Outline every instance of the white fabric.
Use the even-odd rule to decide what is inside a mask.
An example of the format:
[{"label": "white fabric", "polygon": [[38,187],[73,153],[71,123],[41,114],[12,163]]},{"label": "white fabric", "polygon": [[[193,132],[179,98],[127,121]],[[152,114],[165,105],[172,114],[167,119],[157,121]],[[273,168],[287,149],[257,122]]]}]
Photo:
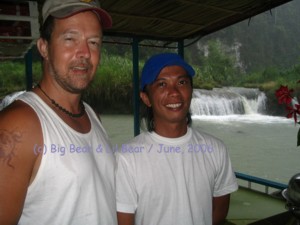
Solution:
[{"label": "white fabric", "polygon": [[33,152],[43,151],[41,163],[37,174],[32,184],[29,186],[22,214],[19,223],[21,225],[31,225],[35,224],[44,225],[54,224],[61,225],[112,225],[117,224],[116,218],[115,193],[115,183],[114,176],[116,163],[114,155],[104,149],[109,146],[107,135],[92,109],[85,103],[87,113],[91,122],[91,128],[90,132],[83,134],[76,131],[70,127],[49,107],[34,93],[28,92],[17,98],[29,104],[34,109],[38,116],[42,127],[44,145],[42,149],[37,146],[33,146]]},{"label": "white fabric", "polygon": [[135,225],[212,225],[212,198],[214,197],[225,195],[237,190],[238,186],[231,165],[229,156],[223,142],[207,134],[189,128],[186,134],[179,138],[165,138],[153,133],[145,132],[136,137],[127,144],[122,145],[116,154],[117,158],[116,184],[117,190],[117,211],[128,213],[135,213]]}]

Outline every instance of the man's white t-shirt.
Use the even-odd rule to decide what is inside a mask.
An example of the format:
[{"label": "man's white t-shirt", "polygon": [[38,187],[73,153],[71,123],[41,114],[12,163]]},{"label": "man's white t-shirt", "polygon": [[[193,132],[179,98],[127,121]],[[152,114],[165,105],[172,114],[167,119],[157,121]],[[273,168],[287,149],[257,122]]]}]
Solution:
[{"label": "man's white t-shirt", "polygon": [[136,137],[127,144],[120,146],[117,152],[117,164],[116,179],[117,189],[116,193],[117,199],[117,211],[127,213],[135,213],[135,225],[149,225],[153,224],[170,225],[212,225],[212,198],[225,195],[237,190],[238,186],[236,180],[226,148],[222,141],[212,136],[189,127],[187,132],[184,136],[177,138],[167,138],[160,136],[154,132],[145,132]]}]

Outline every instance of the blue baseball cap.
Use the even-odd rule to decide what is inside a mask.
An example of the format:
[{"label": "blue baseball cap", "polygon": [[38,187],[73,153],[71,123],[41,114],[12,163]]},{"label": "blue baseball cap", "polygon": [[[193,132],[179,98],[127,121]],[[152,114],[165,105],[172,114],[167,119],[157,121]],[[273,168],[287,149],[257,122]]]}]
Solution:
[{"label": "blue baseball cap", "polygon": [[141,84],[140,86],[141,90],[144,90],[145,86],[154,82],[157,77],[162,69],[167,66],[180,66],[184,68],[189,76],[192,77],[196,74],[193,68],[181,58],[178,54],[172,53],[162,53],[153,56],[147,60],[143,68],[141,78]]}]

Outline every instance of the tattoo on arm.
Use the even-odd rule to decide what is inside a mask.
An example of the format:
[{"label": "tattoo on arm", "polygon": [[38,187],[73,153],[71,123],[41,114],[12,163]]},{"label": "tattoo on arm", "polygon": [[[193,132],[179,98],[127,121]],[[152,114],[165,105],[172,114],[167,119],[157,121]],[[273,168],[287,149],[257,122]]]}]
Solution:
[{"label": "tattoo on arm", "polygon": [[9,167],[15,168],[14,167],[11,163],[11,161],[15,155],[15,152],[17,143],[19,143],[21,138],[21,134],[19,132],[15,132],[11,131],[11,132],[6,130],[0,129],[0,160],[2,163],[6,163]]}]

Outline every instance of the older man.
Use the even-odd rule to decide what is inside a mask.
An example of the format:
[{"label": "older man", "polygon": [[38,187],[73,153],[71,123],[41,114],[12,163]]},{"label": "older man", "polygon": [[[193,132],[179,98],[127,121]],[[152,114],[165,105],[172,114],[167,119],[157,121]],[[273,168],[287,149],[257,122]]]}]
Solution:
[{"label": "older man", "polygon": [[103,29],[111,27],[112,23],[111,18],[107,12],[100,8],[99,3],[94,0],[46,0],[42,10],[43,21],[41,32],[41,37],[37,42],[38,49],[43,59],[43,77],[35,89],[20,96],[17,100],[1,112],[0,117],[0,224],[26,224],[31,225],[68,224],[111,225],[116,224],[115,191],[114,174],[115,160],[112,154],[100,153],[95,149],[110,145],[106,133],[93,110],[81,99],[81,94],[88,86],[93,79],[100,59],[101,46],[103,35]]}]

